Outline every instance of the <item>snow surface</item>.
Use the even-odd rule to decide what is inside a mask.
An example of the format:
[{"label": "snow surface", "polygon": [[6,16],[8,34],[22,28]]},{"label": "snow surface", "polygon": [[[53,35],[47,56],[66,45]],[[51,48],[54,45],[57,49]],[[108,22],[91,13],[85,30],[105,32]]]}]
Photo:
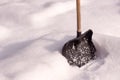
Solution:
[{"label": "snow surface", "polygon": [[97,54],[97,58],[86,65],[80,68],[71,66],[67,63],[66,59],[61,55],[61,51],[62,47],[67,40],[73,39],[76,35],[76,17],[75,0],[0,0],[0,80],[120,80],[120,52],[120,26],[120,0],[82,0],[82,28],[83,32],[90,28],[94,31],[93,40],[97,49],[96,56]]}]

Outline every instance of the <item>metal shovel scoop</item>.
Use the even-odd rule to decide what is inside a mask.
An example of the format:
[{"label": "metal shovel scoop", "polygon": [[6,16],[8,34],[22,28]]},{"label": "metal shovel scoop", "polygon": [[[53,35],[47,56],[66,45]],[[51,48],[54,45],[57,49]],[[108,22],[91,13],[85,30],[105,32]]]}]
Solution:
[{"label": "metal shovel scoop", "polygon": [[62,54],[67,60],[70,65],[75,65],[79,67],[80,67],[84,65],[90,61],[90,60],[94,60],[95,56],[96,49],[92,41],[92,34],[93,34],[92,30],[89,30],[82,34],[81,33],[81,23],[80,8],[80,0],[76,0],[77,10],[77,37],[69,41],[64,45],[62,50]]}]

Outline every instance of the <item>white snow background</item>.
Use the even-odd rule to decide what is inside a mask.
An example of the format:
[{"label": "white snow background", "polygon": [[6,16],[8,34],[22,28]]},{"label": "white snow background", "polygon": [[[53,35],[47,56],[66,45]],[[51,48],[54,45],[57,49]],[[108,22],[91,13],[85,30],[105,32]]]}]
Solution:
[{"label": "white snow background", "polygon": [[96,56],[97,54],[97,59],[90,62],[86,65],[80,68],[71,66],[67,63],[67,61],[61,54],[61,49],[65,42],[76,37],[76,8],[75,10],[76,5],[75,0],[0,0],[0,80],[120,80],[120,24],[120,0],[82,0],[81,6],[82,10],[81,9],[82,15],[82,30],[83,32],[89,29],[92,29],[94,33],[93,40],[97,49]]}]

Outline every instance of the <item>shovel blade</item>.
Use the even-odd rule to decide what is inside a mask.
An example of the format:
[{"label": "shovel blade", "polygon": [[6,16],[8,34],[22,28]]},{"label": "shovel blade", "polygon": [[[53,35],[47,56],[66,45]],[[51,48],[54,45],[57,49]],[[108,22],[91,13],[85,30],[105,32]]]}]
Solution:
[{"label": "shovel blade", "polygon": [[84,65],[90,61],[90,60],[94,60],[95,56],[96,49],[92,41],[92,34],[93,34],[92,30],[89,30],[87,31],[80,36],[69,41],[64,45],[62,50],[62,54],[67,60],[70,65],[74,65],[80,67]]}]

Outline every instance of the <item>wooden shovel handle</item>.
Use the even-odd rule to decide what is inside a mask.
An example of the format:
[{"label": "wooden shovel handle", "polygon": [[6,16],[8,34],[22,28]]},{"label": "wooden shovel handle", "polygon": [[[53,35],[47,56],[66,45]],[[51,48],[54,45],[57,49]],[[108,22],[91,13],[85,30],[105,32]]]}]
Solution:
[{"label": "wooden shovel handle", "polygon": [[76,0],[76,5],[77,17],[77,32],[80,32],[81,34],[81,18],[80,5],[80,0]]}]

